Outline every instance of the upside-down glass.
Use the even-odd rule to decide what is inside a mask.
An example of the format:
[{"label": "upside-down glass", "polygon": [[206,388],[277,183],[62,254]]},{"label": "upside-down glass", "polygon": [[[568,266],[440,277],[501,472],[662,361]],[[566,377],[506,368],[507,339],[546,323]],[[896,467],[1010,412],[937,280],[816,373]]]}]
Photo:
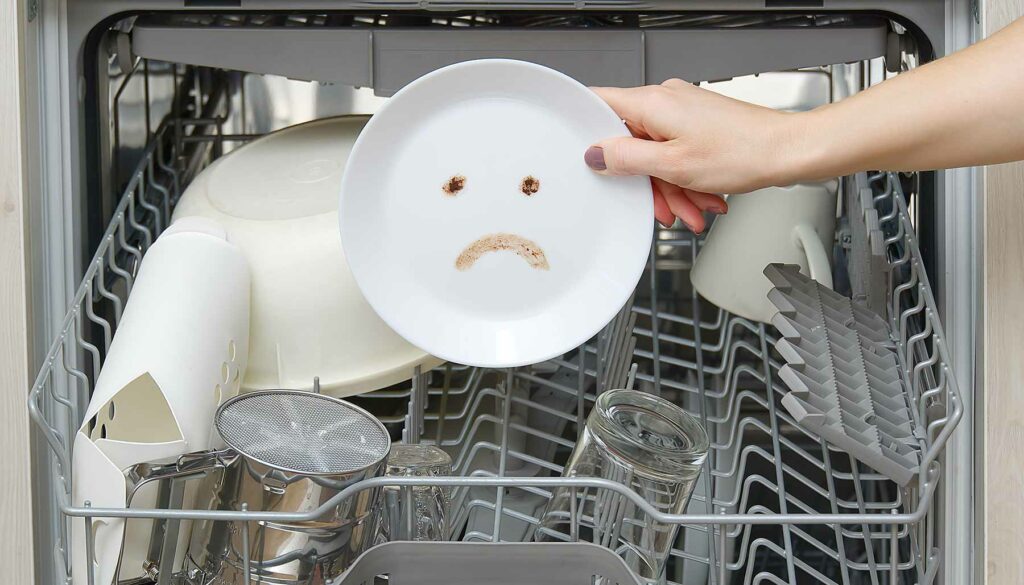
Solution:
[{"label": "upside-down glass", "polygon": [[[707,455],[709,441],[704,428],[681,408],[662,398],[633,390],[612,390],[599,396],[578,442],[563,471],[563,477],[595,477],[611,480],[627,486],[661,512],[677,514],[683,513]],[[603,489],[573,488],[557,488],[546,508],[535,536],[538,541],[589,540],[617,551],[634,572],[647,582],[660,582],[679,525],[655,522],[636,505],[620,494]]]},{"label": "upside-down glass", "polygon": [[[447,541],[450,516],[450,488],[435,486],[385,486],[383,490],[384,506],[382,512],[382,524],[379,541]],[[392,445],[386,468],[386,476],[411,477],[425,477],[448,476],[452,475],[452,459],[446,452],[435,446],[415,444],[396,444]]]}]

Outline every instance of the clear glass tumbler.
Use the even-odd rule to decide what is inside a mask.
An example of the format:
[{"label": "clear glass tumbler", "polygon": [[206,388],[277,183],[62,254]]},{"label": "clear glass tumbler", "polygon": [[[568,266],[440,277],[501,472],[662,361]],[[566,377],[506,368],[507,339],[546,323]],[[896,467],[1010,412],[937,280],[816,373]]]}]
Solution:
[{"label": "clear glass tumbler", "polygon": [[[450,507],[450,489],[434,486],[386,486],[383,490],[383,508],[380,541],[442,541],[448,538]],[[452,461],[450,456],[438,447],[427,445],[394,443],[391,448],[386,467],[386,476],[423,477],[452,475]]]},{"label": "clear glass tumbler", "polygon": [[[710,440],[701,424],[676,405],[662,398],[633,390],[613,390],[601,394],[587,420],[586,427],[563,471],[563,477],[595,477],[611,480],[627,486],[661,512],[678,514],[684,512],[707,455]],[[656,522],[624,496],[606,489],[557,488],[543,513],[534,539],[541,541],[568,541],[587,540],[614,550],[621,555],[630,568],[647,583],[660,582],[679,526]]]}]

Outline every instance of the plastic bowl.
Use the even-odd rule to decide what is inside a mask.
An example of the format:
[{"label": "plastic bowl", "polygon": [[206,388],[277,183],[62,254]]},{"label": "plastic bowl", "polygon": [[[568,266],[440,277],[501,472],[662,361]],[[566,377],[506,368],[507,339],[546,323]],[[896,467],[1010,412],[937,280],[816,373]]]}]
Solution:
[{"label": "plastic bowl", "polygon": [[240,248],[250,265],[252,277],[252,308],[248,367],[241,391],[275,388],[311,389],[314,376],[319,376],[322,392],[341,397],[386,387],[411,378],[417,365],[429,370],[442,362],[408,343],[381,320],[362,296],[348,269],[338,230],[338,196],[342,173],[353,143],[368,119],[364,115],[320,120],[287,128],[252,142],[214,162],[195,179],[182,196],[173,219],[194,216],[208,217],[223,225],[230,241]]}]

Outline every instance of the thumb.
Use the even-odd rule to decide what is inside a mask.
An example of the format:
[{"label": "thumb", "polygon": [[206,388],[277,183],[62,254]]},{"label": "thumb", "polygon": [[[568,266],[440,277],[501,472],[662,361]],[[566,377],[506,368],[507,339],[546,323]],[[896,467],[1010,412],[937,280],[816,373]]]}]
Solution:
[{"label": "thumb", "polygon": [[673,175],[669,144],[631,137],[615,137],[600,142],[588,148],[584,156],[585,162],[591,169],[603,174],[616,175],[646,175],[664,178]]}]

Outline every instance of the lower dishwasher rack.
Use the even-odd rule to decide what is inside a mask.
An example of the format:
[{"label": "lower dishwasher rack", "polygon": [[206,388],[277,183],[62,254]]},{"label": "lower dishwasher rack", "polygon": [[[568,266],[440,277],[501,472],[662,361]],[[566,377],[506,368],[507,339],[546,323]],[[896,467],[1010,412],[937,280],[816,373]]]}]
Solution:
[{"label": "lower dishwasher rack", "polygon": [[[601,334],[568,355],[529,367],[498,371],[447,365],[399,385],[355,399],[406,441],[439,444],[453,456],[455,474],[447,478],[373,478],[338,495],[336,501],[379,485],[440,485],[452,487],[453,539],[488,542],[528,540],[544,501],[558,485],[616,491],[659,521],[682,525],[665,574],[669,583],[932,583],[937,576],[943,547],[937,491],[945,444],[963,412],[933,297],[924,269],[905,194],[897,174],[879,174],[866,179],[884,240],[888,288],[886,313],[924,436],[920,475],[905,489],[799,427],[779,402],[786,391],[778,375],[783,360],[774,351],[775,329],[734,316],[700,299],[689,284],[689,270],[703,240],[683,230],[658,229],[646,273],[632,301]],[[217,118],[188,118],[165,121],[145,150],[30,391],[29,410],[50,447],[44,472],[52,476],[51,505],[62,513],[49,530],[57,574],[70,576],[70,524],[108,517],[241,520],[254,518],[250,513],[160,509],[113,510],[71,506],[71,444],[144,253],[168,223],[173,206],[191,177],[210,160],[222,140],[246,140],[250,136],[219,134]],[[700,418],[708,431],[712,448],[686,514],[663,514],[622,485],[602,480],[558,477],[597,393],[619,386],[631,386],[669,398]],[[260,514],[263,520],[296,521],[326,512],[330,504],[305,514]]]}]

